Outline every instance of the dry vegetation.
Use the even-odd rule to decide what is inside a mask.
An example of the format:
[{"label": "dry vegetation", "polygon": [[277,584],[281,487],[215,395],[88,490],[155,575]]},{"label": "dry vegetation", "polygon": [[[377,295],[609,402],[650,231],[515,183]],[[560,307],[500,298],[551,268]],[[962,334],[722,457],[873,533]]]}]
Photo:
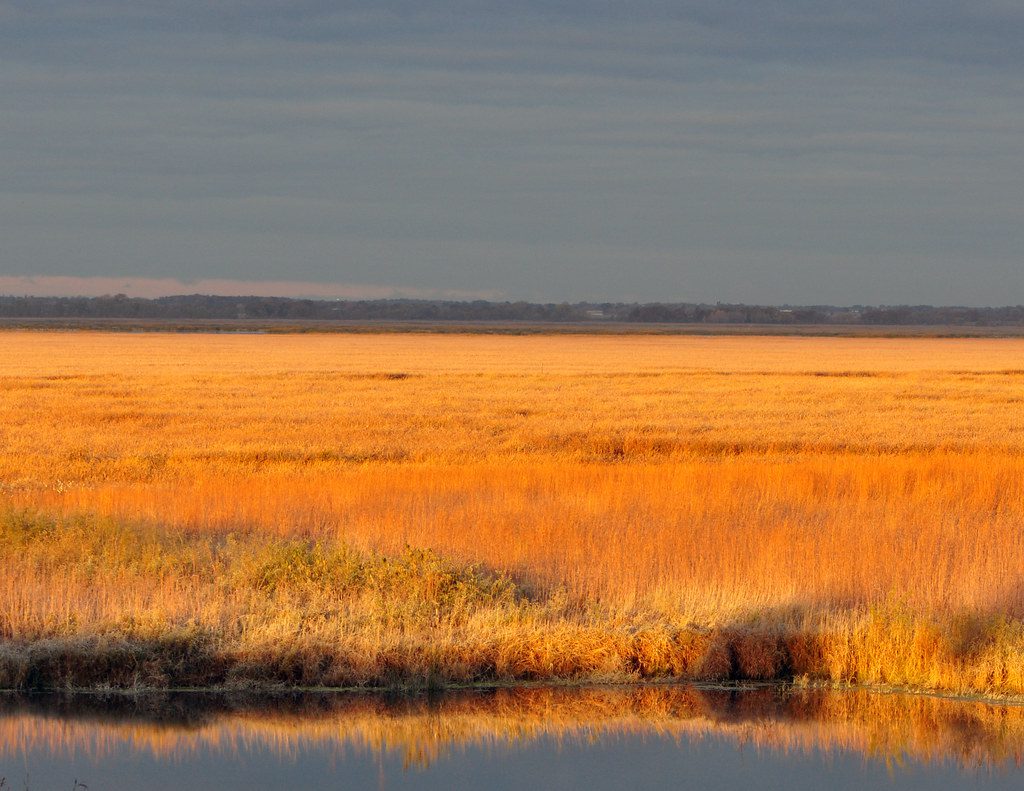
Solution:
[{"label": "dry vegetation", "polygon": [[439,683],[517,679],[754,678],[797,677],[1009,694],[1024,692],[1024,341],[1014,339],[376,336],[207,336],[0,332],[0,687]]}]

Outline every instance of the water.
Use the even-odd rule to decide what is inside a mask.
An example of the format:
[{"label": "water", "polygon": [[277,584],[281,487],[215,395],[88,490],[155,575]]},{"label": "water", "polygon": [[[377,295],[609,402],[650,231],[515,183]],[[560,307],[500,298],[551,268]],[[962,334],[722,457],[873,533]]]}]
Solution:
[{"label": "water", "polygon": [[540,688],[451,694],[437,697],[385,698],[367,695],[307,695],[260,699],[184,694],[126,699],[89,696],[32,698],[0,697],[0,777],[6,778],[5,791],[70,791],[77,780],[91,791],[213,789],[224,791],[263,789],[521,789],[821,789],[893,788],[897,789],[1024,788],[1024,708],[923,697],[858,692],[785,692],[776,688],[737,690],[675,687],[565,689]]}]

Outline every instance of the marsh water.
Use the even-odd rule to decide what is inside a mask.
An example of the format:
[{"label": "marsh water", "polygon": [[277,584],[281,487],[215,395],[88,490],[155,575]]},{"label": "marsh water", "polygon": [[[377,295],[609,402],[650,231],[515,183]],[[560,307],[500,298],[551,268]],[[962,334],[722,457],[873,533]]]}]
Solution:
[{"label": "marsh water", "polygon": [[211,789],[233,791],[260,789],[452,788],[609,789],[635,788],[754,789],[894,789],[1024,788],[1024,707],[859,691],[788,691],[773,687],[746,689],[655,686],[628,688],[526,688],[401,697],[363,694],[308,694],[262,698],[184,694],[124,697],[80,696],[0,697],[0,773],[5,791],[70,791],[78,783],[92,791]]}]

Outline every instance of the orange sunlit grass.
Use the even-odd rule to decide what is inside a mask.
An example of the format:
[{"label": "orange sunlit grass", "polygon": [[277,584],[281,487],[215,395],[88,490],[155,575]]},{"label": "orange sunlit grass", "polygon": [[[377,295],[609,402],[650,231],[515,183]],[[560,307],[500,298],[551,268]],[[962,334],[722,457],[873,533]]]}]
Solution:
[{"label": "orange sunlit grass", "polygon": [[[272,665],[274,681],[380,683],[408,675],[453,681],[491,678],[790,675],[1008,693],[1024,693],[1024,353],[1024,340],[1004,339],[404,335],[252,336],[10,332],[0,334],[0,497],[11,512],[0,591],[0,626],[15,681],[31,680],[29,653],[45,641],[133,641],[200,634],[209,656],[244,665],[247,684]],[[343,548],[374,564],[402,561],[407,546],[426,549],[456,577],[475,564],[473,585],[508,579],[506,593],[442,601],[424,587],[425,610],[382,616],[390,587],[332,587],[320,579],[272,589],[253,586],[252,566],[314,544],[330,563]],[[305,658],[290,676],[271,655],[284,646]],[[137,679],[154,685],[174,674],[165,667]],[[55,517],[49,533],[23,527]]]}]

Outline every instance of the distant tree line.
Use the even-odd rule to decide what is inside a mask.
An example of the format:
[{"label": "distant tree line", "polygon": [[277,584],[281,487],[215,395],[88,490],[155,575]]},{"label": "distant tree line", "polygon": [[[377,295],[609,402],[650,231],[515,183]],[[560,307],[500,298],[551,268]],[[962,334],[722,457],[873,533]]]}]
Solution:
[{"label": "distant tree line", "polygon": [[0,296],[0,318],[82,319],[182,319],[458,321],[679,323],[899,325],[1024,326],[1024,306],[984,308],[917,306],[768,306],[716,303],[551,303],[393,299],[336,301],[266,297],[227,297],[194,294],[147,299],[120,294],[94,297]]}]

